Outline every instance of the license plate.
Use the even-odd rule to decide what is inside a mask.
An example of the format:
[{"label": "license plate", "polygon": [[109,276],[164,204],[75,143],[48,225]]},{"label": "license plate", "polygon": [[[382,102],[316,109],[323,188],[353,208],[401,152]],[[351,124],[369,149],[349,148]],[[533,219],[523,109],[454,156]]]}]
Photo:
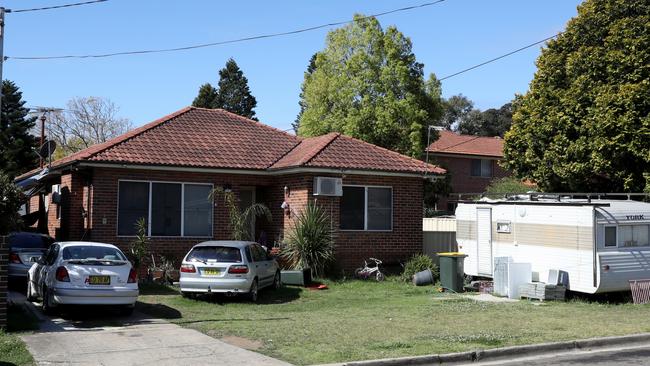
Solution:
[{"label": "license plate", "polygon": [[110,276],[89,276],[89,284],[94,285],[110,285]]},{"label": "license plate", "polygon": [[204,275],[209,275],[216,276],[220,274],[220,271],[216,269],[204,269],[203,272]]}]

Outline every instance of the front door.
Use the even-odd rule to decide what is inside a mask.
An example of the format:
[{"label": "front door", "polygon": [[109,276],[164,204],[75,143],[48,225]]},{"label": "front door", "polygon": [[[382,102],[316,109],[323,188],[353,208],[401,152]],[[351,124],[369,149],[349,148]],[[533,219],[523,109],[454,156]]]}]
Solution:
[{"label": "front door", "polygon": [[492,231],[491,212],[491,208],[477,208],[477,258],[478,268],[477,273],[480,275],[492,276],[493,272],[492,267],[492,246],[491,235]]},{"label": "front door", "polygon": [[[255,187],[241,187],[240,192],[239,208],[243,212],[249,207],[255,203]],[[250,236],[250,240],[255,240],[255,219],[254,215],[251,219],[251,225],[249,230]]]}]

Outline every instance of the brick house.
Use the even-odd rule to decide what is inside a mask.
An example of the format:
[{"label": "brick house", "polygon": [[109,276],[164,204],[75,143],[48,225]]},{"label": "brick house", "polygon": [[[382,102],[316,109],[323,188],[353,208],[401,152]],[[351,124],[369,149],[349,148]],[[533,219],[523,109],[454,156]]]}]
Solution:
[{"label": "brick house", "polygon": [[[452,192],[459,193],[482,193],[494,179],[510,176],[509,172],[501,167],[499,163],[503,158],[503,140],[498,137],[487,137],[468,135],[460,135],[447,130],[440,130],[439,139],[429,145],[428,149],[429,161],[444,168],[450,177]],[[451,194],[449,197],[441,197],[438,202],[438,210],[454,212],[457,201]]]},{"label": "brick house", "polygon": [[[265,204],[272,210],[273,222],[257,219],[251,230],[257,239],[271,245],[280,241],[291,227],[296,216],[309,200],[314,200],[329,213],[334,231],[337,262],[344,269],[355,268],[364,257],[375,256],[390,262],[403,260],[422,249],[423,172],[444,174],[444,169],[337,133],[310,138],[301,138],[223,110],[187,107],[109,141],[94,146],[54,162],[45,177],[39,180],[40,193],[32,197],[29,207],[41,213],[40,225],[59,240],[88,240],[111,243],[127,249],[135,233],[135,221],[142,216],[147,222],[152,252],[179,260],[195,243],[207,240],[229,239],[228,213],[221,198],[207,199],[211,189],[218,187],[234,192],[243,206],[257,201]],[[342,196],[314,195],[316,177],[340,178]],[[40,172],[33,171],[18,178],[23,182]]]}]

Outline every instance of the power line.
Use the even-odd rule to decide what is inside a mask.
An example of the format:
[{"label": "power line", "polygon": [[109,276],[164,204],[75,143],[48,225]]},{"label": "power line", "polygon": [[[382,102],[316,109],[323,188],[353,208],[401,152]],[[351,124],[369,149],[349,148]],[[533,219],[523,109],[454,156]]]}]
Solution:
[{"label": "power line", "polygon": [[92,0],[90,1],[81,2],[75,3],[65,4],[53,6],[36,8],[19,9],[15,10],[10,9],[6,9],[6,13],[16,13],[27,12],[47,10],[57,9],[71,7],[91,4],[105,2],[109,0]]},{"label": "power line", "polygon": [[[215,46],[255,40],[276,37],[292,35],[307,32],[324,28],[348,24],[356,20],[347,20],[319,25],[285,32],[265,34],[230,40],[200,44],[172,48],[152,49],[147,50],[127,51],[99,54],[75,55],[43,56],[8,56],[4,59],[33,60],[66,59],[103,58],[124,55],[131,55],[182,51]],[[443,2],[447,0],[439,0],[391,10],[371,15],[365,16],[359,19],[365,19],[382,16],[394,13],[407,11],[432,6]]]},{"label": "power line", "polygon": [[442,81],[450,78],[464,73],[480,67],[501,59],[524,50],[532,47],[539,44],[555,38],[564,32],[560,32],[555,35],[525,46],[515,50],[494,58],[483,62],[465,69],[459,71],[441,78],[438,80]]}]

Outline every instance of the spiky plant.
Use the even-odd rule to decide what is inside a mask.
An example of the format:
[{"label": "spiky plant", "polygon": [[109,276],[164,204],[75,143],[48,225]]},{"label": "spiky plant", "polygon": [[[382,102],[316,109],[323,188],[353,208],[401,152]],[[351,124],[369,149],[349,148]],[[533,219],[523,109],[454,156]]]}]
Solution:
[{"label": "spiky plant", "polygon": [[254,235],[250,230],[251,224],[254,217],[265,217],[268,221],[272,221],[272,215],[270,210],[266,205],[259,203],[255,203],[244,209],[240,209],[236,196],[232,191],[227,191],[220,187],[211,190],[210,197],[211,200],[219,196],[223,196],[227,208],[229,212],[229,224],[231,231],[231,240],[255,240]]},{"label": "spiky plant", "polygon": [[147,235],[147,226],[144,217],[142,217],[137,220],[135,224],[136,230],[136,238],[132,241],[130,249],[130,256],[133,262],[133,266],[139,273],[140,267],[143,262],[143,260],[147,253],[148,240]]},{"label": "spiky plant", "polygon": [[325,265],[334,258],[334,247],[330,219],[326,212],[318,205],[310,201],[302,212],[297,215],[293,228],[287,236],[286,245],[282,250],[280,256],[294,269],[298,269],[311,268],[313,277],[323,277]]}]

